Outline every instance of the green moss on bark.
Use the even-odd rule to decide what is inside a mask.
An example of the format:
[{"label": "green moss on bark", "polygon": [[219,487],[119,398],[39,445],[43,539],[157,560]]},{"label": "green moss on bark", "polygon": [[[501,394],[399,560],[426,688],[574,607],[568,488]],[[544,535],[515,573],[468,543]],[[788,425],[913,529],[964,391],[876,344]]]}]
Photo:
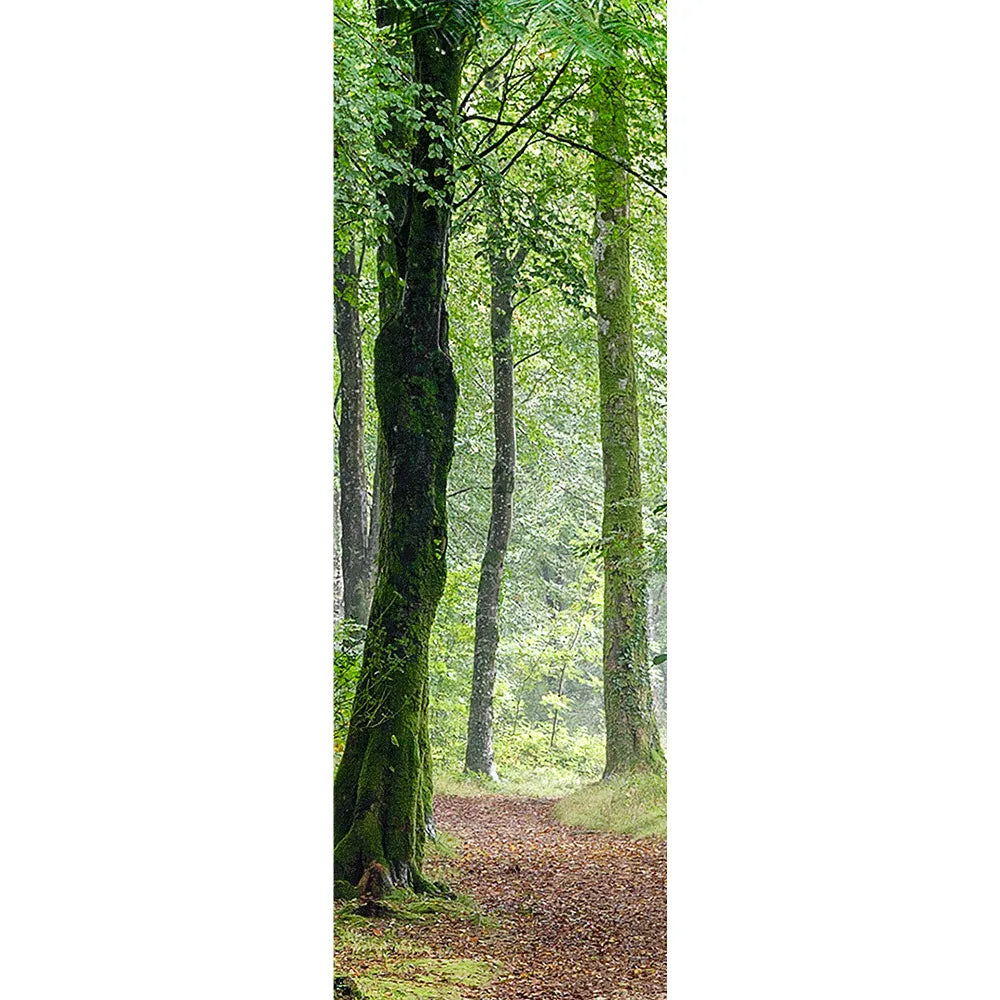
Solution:
[{"label": "green moss on bark", "polygon": [[604,604],[604,686],[607,747],[605,777],[633,771],[662,769],[665,761],[654,716],[649,677],[646,612],[647,571],[644,559],[638,414],[633,335],[630,241],[629,173],[619,164],[629,164],[627,105],[624,70],[618,65],[604,65],[593,68],[590,88],[593,112],[595,210],[594,253],[600,387],[602,453],[605,485],[603,525],[605,585]]},{"label": "green moss on bark", "polygon": [[[452,165],[447,144],[432,144],[430,129],[418,132],[412,152],[414,168],[438,187],[439,198],[411,188],[407,192],[407,225],[394,244],[403,289],[398,298],[382,296],[392,311],[382,327],[375,344],[374,373],[384,469],[381,475],[382,513],[375,584],[360,675],[343,756],[335,778],[335,877],[356,884],[372,861],[385,866],[393,885],[434,892],[441,889],[420,874],[427,838],[434,835],[431,764],[428,734],[428,644],[430,631],[445,582],[447,536],[446,491],[453,450],[457,387],[449,355],[445,279],[450,220],[449,191]],[[422,85],[425,118],[436,126],[447,122],[454,111],[468,32],[456,13],[437,7],[410,13],[415,80]]]}]

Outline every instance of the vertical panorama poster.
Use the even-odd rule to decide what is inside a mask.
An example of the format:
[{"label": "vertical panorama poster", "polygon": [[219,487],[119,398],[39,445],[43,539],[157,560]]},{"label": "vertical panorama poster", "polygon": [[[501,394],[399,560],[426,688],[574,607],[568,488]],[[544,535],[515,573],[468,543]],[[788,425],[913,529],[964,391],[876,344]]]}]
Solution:
[{"label": "vertical panorama poster", "polygon": [[334,996],[378,1000],[658,1000],[666,996],[666,384],[666,10],[664,0],[336,0],[334,8],[335,585],[334,644]]}]

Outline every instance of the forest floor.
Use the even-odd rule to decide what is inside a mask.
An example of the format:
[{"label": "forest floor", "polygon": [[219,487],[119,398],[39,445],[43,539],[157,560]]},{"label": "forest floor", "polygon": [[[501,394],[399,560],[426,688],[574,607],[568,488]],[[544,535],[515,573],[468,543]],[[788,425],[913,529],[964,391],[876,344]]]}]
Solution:
[{"label": "forest floor", "polygon": [[[370,920],[367,932],[378,937],[380,947],[369,954],[350,948],[351,972],[366,982],[388,984],[384,976],[393,971],[384,947],[412,956],[413,987],[384,991],[381,996],[443,998],[462,1000],[663,1000],[666,996],[666,841],[659,838],[636,839],[561,825],[552,814],[553,799],[499,795],[463,796],[441,795],[434,800],[437,828],[461,839],[454,857],[437,856],[425,864],[428,875],[445,879],[456,892],[475,901],[475,915],[469,912],[442,913],[432,920],[408,922]],[[434,979],[435,962],[439,971],[453,967],[471,974]]]}]

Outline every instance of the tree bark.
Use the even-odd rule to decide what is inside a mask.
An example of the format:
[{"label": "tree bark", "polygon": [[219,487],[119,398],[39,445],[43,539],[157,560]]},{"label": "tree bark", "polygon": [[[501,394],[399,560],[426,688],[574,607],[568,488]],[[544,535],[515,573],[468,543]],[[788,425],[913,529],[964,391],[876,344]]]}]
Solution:
[{"label": "tree bark", "polygon": [[[333,611],[334,622],[339,622],[344,618],[343,585],[342,564],[340,546],[335,543],[333,560],[334,578]],[[340,517],[339,512],[340,506],[339,485],[335,476],[334,487],[334,506],[333,515],[335,539],[340,537]]]},{"label": "tree bark", "polygon": [[383,514],[375,588],[357,691],[343,757],[335,779],[335,878],[357,883],[372,861],[384,865],[393,884],[431,892],[438,888],[421,874],[426,838],[434,835],[428,727],[428,637],[445,583],[447,477],[453,453],[457,386],[449,357],[445,281],[451,210],[453,165],[449,144],[433,140],[432,130],[451,130],[468,36],[467,22],[449,6],[434,4],[413,10],[410,15],[414,70],[426,123],[417,134],[412,165],[424,173],[433,191],[408,189],[405,236],[399,243],[403,294],[381,330],[375,344],[375,388],[385,460]]},{"label": "tree bark", "polygon": [[[559,710],[557,705],[553,705],[553,712],[552,727],[550,739],[550,750],[554,748],[555,735],[556,735]],[[557,689],[556,693],[557,697],[561,697],[563,693],[563,688],[566,669],[565,661],[560,670]]]},{"label": "tree bark", "polygon": [[512,340],[513,294],[516,277],[525,257],[523,248],[510,259],[501,248],[490,251],[491,283],[491,338],[494,384],[494,429],[495,461],[493,469],[491,515],[477,594],[473,672],[467,735],[465,771],[487,775],[494,780],[498,778],[493,753],[493,704],[496,670],[496,654],[499,640],[498,611],[504,562],[512,526],[516,451],[513,396],[513,361]]},{"label": "tree bark", "polygon": [[341,408],[338,448],[340,492],[341,559],[343,578],[344,615],[364,625],[367,621],[371,594],[367,555],[368,531],[368,486],[364,455],[364,380],[361,333],[358,310],[358,270],[354,246],[336,255],[334,272],[335,294],[335,330],[340,370],[340,392]]},{"label": "tree bark", "polygon": [[652,706],[647,636],[647,571],[644,557],[637,394],[634,356],[629,228],[630,223],[629,174],[622,165],[630,163],[624,69],[619,65],[594,66],[589,84],[593,108],[593,146],[601,155],[592,159],[596,200],[594,243],[603,469],[605,482],[603,524],[604,600],[604,692],[606,723],[606,778],[631,771],[661,769],[665,763]]},{"label": "tree bark", "polygon": [[368,528],[365,553],[365,566],[371,590],[374,586],[375,572],[379,545],[379,536],[381,524],[382,485],[384,458],[384,445],[381,440],[381,433],[379,429],[373,480],[372,498],[369,513]]}]

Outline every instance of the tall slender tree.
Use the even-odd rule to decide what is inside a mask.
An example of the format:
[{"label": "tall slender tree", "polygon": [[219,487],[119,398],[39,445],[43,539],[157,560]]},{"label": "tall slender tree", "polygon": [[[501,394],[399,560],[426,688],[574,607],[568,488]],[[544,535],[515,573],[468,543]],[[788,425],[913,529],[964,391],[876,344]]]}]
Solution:
[{"label": "tall slender tree", "polygon": [[595,64],[591,74],[593,169],[595,200],[594,256],[600,390],[601,434],[604,479],[603,554],[605,581],[604,604],[604,690],[606,725],[606,778],[631,771],[660,769],[665,762],[653,711],[647,636],[647,572],[644,555],[637,392],[634,347],[630,236],[630,157],[626,70],[621,59]]},{"label": "tall slender tree", "polygon": [[343,756],[335,778],[335,876],[356,884],[372,863],[380,864],[390,884],[431,892],[439,888],[421,873],[426,838],[434,835],[428,725],[428,637],[444,586],[447,539],[446,488],[453,451],[457,388],[448,347],[446,276],[453,184],[453,131],[462,69],[478,19],[474,1],[438,0],[407,8],[419,124],[409,156],[406,208],[397,243],[402,293],[376,339],[374,373],[384,458],[382,524],[374,594],[358,684]]},{"label": "tall slender tree", "polygon": [[514,414],[514,381],[512,335],[515,284],[528,249],[523,246],[512,252],[495,233],[488,250],[491,280],[490,332],[493,369],[493,417],[495,460],[493,468],[490,522],[477,593],[473,671],[465,762],[465,770],[497,779],[493,748],[493,703],[496,673],[496,656],[499,638],[498,615],[503,569],[512,523],[516,452]]},{"label": "tall slender tree", "polygon": [[378,479],[371,488],[370,455],[366,456],[367,388],[371,375],[364,363],[362,327],[367,319],[362,284],[362,270],[378,217],[371,181],[370,152],[371,120],[379,115],[383,101],[371,88],[370,81],[384,59],[377,48],[355,29],[337,33],[334,100],[334,295],[336,346],[339,369],[337,457],[339,581],[343,598],[342,614],[362,625],[366,624],[372,594],[374,557],[377,547],[379,517]]},{"label": "tall slender tree", "polygon": [[362,625],[366,625],[371,597],[369,502],[368,479],[365,464],[364,441],[365,397],[361,330],[358,306],[358,285],[359,271],[354,242],[336,256],[334,273],[335,289],[335,331],[340,370],[340,415],[338,440],[339,507],[341,534],[340,556],[343,578],[344,615]]}]

